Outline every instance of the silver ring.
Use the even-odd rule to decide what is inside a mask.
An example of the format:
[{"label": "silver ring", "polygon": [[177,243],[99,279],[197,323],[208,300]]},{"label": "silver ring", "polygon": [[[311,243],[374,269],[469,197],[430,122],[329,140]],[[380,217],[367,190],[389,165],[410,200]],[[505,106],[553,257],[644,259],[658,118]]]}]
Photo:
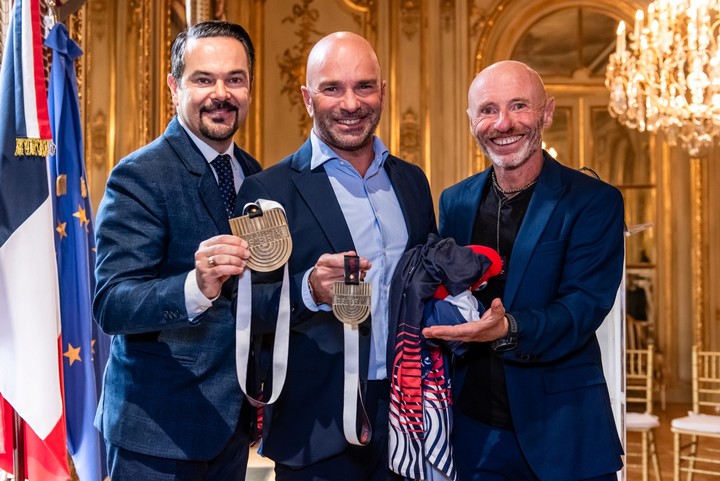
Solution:
[{"label": "silver ring", "polygon": [[213,256],[209,256],[211,257],[208,257],[208,264],[212,269],[212,267],[216,267],[216,263]]}]

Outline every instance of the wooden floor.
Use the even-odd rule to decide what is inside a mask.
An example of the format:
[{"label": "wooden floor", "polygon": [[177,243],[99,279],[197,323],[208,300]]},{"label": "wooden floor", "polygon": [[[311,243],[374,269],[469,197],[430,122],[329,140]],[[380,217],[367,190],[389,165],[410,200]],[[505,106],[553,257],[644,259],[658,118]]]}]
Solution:
[{"label": "wooden floor", "polygon": [[[686,416],[690,406],[689,404],[672,404],[668,403],[664,411],[657,406],[654,413],[660,418],[660,427],[655,430],[656,441],[658,450],[661,475],[662,481],[673,481],[673,438],[670,428],[672,419]],[[626,477],[627,481],[641,481],[642,478],[640,469],[628,468]],[[720,481],[720,476],[695,475],[692,481]],[[720,449],[720,439],[713,439],[704,446],[709,446],[715,449]],[[651,467],[649,475],[649,480],[654,481],[655,479],[653,471]],[[687,478],[681,477],[683,481]]]}]

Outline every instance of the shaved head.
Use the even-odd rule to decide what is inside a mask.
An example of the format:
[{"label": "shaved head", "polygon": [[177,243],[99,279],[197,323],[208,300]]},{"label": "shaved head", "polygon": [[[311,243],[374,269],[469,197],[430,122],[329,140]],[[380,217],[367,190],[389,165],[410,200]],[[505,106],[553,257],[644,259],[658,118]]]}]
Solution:
[{"label": "shaved head", "polygon": [[[515,61],[501,61],[486,68],[479,73],[472,82],[468,92],[468,113],[471,131],[482,151],[495,164],[497,177],[506,182],[506,187],[529,178],[535,178],[543,162],[542,135],[544,129],[552,124],[555,103],[553,97],[548,97],[542,80],[536,71],[523,63]],[[513,182],[507,182],[508,175],[516,176]]]},{"label": "shaved head", "polygon": [[342,61],[365,62],[377,69],[377,77],[381,79],[380,65],[377,57],[370,43],[360,35],[350,32],[335,32],[319,40],[309,53],[306,72],[306,86],[311,87],[317,85],[318,75],[323,69],[332,64],[345,63]]},{"label": "shaved head", "polygon": [[313,132],[342,158],[352,163],[362,174],[373,158],[373,139],[384,105],[384,93],[385,83],[382,79],[379,61],[370,43],[359,35],[349,32],[336,32],[321,39],[312,49],[308,57],[306,73],[306,85],[301,88],[306,109],[313,120]]},{"label": "shaved head", "polygon": [[540,104],[544,104],[547,98],[543,81],[537,72],[527,65],[521,62],[510,60],[495,63],[487,67],[477,74],[470,86],[468,94],[468,105],[470,110],[477,106],[479,98],[484,90],[493,84],[502,84],[508,82],[512,84],[520,84],[524,85],[525,95]]}]

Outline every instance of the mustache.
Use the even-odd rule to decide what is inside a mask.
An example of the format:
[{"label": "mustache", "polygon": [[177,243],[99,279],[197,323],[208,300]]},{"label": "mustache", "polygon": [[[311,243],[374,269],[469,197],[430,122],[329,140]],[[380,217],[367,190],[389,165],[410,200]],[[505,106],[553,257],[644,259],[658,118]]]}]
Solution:
[{"label": "mustache", "polygon": [[213,112],[219,110],[226,110],[237,111],[238,107],[232,103],[228,101],[221,101],[213,100],[211,106],[206,106],[201,109],[202,112]]}]

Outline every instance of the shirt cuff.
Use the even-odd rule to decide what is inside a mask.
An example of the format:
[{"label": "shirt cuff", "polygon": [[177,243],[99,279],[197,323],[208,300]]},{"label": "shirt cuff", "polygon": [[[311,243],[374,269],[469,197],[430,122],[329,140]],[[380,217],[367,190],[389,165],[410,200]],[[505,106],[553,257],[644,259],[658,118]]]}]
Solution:
[{"label": "shirt cuff", "polygon": [[217,299],[219,295],[213,299],[208,299],[202,292],[197,284],[196,271],[194,269],[188,273],[184,284],[185,304],[189,320],[192,320],[203,313],[212,306],[212,302]]},{"label": "shirt cuff", "polygon": [[320,305],[316,304],[310,291],[309,282],[309,277],[312,272],[314,268],[310,268],[312,269],[307,270],[303,277],[302,284],[302,297],[304,305],[310,310],[314,312],[323,311],[332,311],[331,307],[326,304],[322,304]]}]

